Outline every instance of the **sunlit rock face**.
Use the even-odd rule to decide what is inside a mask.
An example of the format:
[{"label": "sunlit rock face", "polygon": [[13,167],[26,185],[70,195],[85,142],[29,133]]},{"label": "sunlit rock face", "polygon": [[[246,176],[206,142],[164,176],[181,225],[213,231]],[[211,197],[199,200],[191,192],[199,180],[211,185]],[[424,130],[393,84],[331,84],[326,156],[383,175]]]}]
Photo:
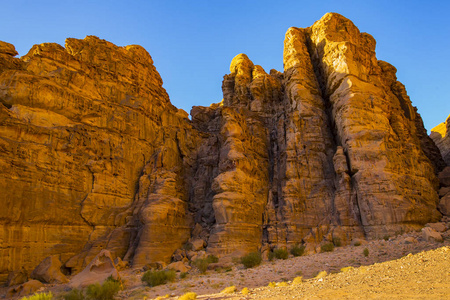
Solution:
[{"label": "sunlit rock face", "polygon": [[243,54],[236,55],[222,84],[223,102],[206,107],[193,107],[190,121],[185,112],[172,106],[149,54],[140,46],[119,47],[98,38],[67,39],[65,47],[55,44],[35,45],[27,55],[19,59],[13,45],[0,42],[0,171],[0,242],[0,281],[5,280],[8,272],[24,267],[31,270],[49,255],[59,254],[64,265],[74,273],[81,271],[102,249],[109,249],[113,258],[119,257],[138,267],[157,261],[169,262],[174,251],[189,241],[203,239],[207,252],[219,255],[240,255],[247,252],[304,243],[311,252],[322,243],[339,239],[345,245],[355,238],[375,238],[419,228],[426,223],[437,221],[441,216],[437,209],[439,184],[436,175],[445,165],[438,150],[425,131],[420,117],[411,103],[403,85],[395,79],[396,68],[375,58],[375,39],[368,34],[360,32],[351,21],[337,14],[327,14],[309,28],[289,28],[284,39],[284,73],[272,70],[268,73]]},{"label": "sunlit rock face", "polygon": [[441,153],[443,158],[447,165],[450,165],[450,138],[448,134],[449,130],[450,122],[449,123],[450,116],[449,116],[446,121],[438,125],[432,129],[431,128],[431,132],[430,136],[435,143],[436,145],[439,149]]}]

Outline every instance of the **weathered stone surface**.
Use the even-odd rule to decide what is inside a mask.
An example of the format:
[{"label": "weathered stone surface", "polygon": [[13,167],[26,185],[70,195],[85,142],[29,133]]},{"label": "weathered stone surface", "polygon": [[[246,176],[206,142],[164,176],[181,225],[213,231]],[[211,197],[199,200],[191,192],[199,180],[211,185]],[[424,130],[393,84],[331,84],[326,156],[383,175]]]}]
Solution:
[{"label": "weathered stone surface", "polygon": [[449,132],[450,121],[449,123],[450,115],[446,120],[446,121],[438,125],[432,129],[431,130],[430,138],[431,138],[439,149],[441,153],[443,158],[447,165],[450,165],[450,138],[448,134],[450,131]]},{"label": "weathered stone surface", "polygon": [[6,283],[8,287],[12,286],[17,285],[24,283],[28,281],[28,272],[24,269],[22,268],[21,270],[17,270],[12,272],[8,275],[7,283]]},{"label": "weathered stone surface", "polygon": [[65,283],[69,281],[64,274],[60,271],[62,265],[57,255],[53,255],[44,259],[33,271],[30,275],[31,278],[38,280],[44,283]]},{"label": "weathered stone surface", "polygon": [[173,270],[177,272],[188,272],[190,269],[190,267],[185,265],[182,261],[176,261],[178,262],[174,262],[168,265],[167,265],[166,269]]},{"label": "weathered stone surface", "polygon": [[443,232],[447,230],[447,228],[444,223],[440,222],[435,222],[437,223],[428,223],[424,226],[429,227],[433,229],[438,232]]},{"label": "weathered stone surface", "polygon": [[443,240],[441,234],[432,228],[430,227],[425,227],[422,229],[422,233],[423,237],[426,241],[433,242],[442,242]]},{"label": "weathered stone surface", "polygon": [[26,296],[33,293],[37,291],[44,286],[44,284],[37,280],[30,280],[18,286],[12,287],[7,291],[7,297],[9,298]]},{"label": "weathered stone surface", "polygon": [[[321,244],[338,240],[344,245],[358,239],[379,238],[402,231],[415,230],[440,219],[446,192],[439,205],[437,174],[445,165],[437,148],[427,135],[420,116],[412,105],[404,87],[396,78],[396,68],[375,57],[375,41],[369,34],[363,33],[348,19],[331,12],[308,28],[289,28],[284,41],[284,73],[272,70],[268,73],[242,53],[232,60],[229,73],[223,79],[223,101],[207,107],[192,107],[190,121],[185,112],[172,106],[149,54],[140,46],[119,47],[98,38],[67,39],[65,47],[55,44],[36,45],[21,59],[15,57],[14,46],[0,43],[0,205],[5,208],[0,211],[0,282],[11,271],[24,267],[30,271],[46,256],[57,254],[72,273],[80,272],[103,249],[109,249],[112,259],[118,257],[136,267],[169,263],[174,254],[177,260],[186,260],[178,250],[189,241],[199,240],[206,251],[185,253],[190,260],[207,256],[206,252],[219,256],[238,255],[259,250],[267,253],[270,249],[304,243],[311,252]],[[450,187],[447,181],[444,169],[440,176],[442,187]]]},{"label": "weathered stone surface", "polygon": [[115,265],[110,252],[107,250],[102,250],[86,267],[84,270],[76,275],[70,280],[69,285],[73,288],[83,288],[91,284],[100,283],[104,282],[108,277],[112,277],[114,279],[118,279],[118,272]]},{"label": "weathered stone surface", "polygon": [[[0,213],[0,281],[4,280],[9,271],[19,269],[22,265],[30,271],[45,257],[58,253],[64,263],[71,258],[67,266],[76,274],[103,248],[109,248],[114,256],[124,257],[136,237],[140,239],[135,256],[140,257],[140,248],[160,248],[158,260],[166,257],[189,237],[189,221],[185,213],[187,194],[181,181],[184,158],[189,161],[189,150],[195,143],[186,114],[171,105],[149,54],[140,46],[119,47],[90,35],[83,40],[67,39],[65,47],[55,44],[36,45],[21,59],[11,57],[16,54],[13,45],[1,43],[0,59],[0,204],[3,208]],[[167,223],[161,215],[172,216],[172,223]],[[140,184],[140,192],[136,195],[136,188]],[[175,214],[172,205],[177,206],[178,210]]]}]

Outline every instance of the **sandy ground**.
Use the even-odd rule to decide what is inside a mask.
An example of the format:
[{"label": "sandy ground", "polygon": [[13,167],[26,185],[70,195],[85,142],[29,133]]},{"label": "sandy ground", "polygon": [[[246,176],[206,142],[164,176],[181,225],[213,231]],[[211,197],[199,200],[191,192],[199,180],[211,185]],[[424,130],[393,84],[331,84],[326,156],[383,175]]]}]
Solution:
[{"label": "sandy ground", "polygon": [[[236,265],[228,272],[207,271],[204,275],[189,275],[184,279],[178,279],[172,283],[152,288],[144,286],[139,280],[141,272],[136,270],[121,275],[128,288],[120,293],[119,299],[153,299],[159,296],[169,295],[168,299],[174,299],[187,292],[195,292],[199,299],[327,299],[331,298],[350,299],[360,298],[391,299],[450,299],[450,247],[450,232],[446,231],[443,243],[426,242],[419,231],[396,237],[387,241],[383,240],[372,241],[360,246],[348,246],[335,248],[333,252],[322,253],[263,263],[258,267],[246,269],[240,264]],[[219,294],[223,289],[230,286],[236,286],[238,293],[230,294]],[[268,287],[269,282],[284,282],[289,283],[288,287]],[[293,286],[289,281],[298,276],[303,276],[303,284]],[[328,275],[321,279],[313,279],[320,271],[326,271]],[[245,295],[239,293],[245,286],[251,291]],[[343,267],[354,267],[349,272],[340,272]],[[370,251],[367,257],[362,253],[366,247]],[[424,252],[433,249],[439,250]]]},{"label": "sandy ground", "polygon": [[[315,254],[281,260],[266,261],[257,267],[246,270],[242,264],[234,264],[230,270],[208,270],[204,275],[193,269],[186,278],[179,278],[179,274],[174,282],[155,287],[147,287],[141,280],[143,269],[127,269],[120,272],[125,288],[119,292],[117,299],[175,299],[188,292],[196,292],[198,299],[364,299],[450,299],[450,229],[442,234],[444,242],[426,242],[420,232],[413,232],[385,240],[370,241],[359,246],[338,247],[332,252]],[[57,296],[62,294],[64,286],[47,285],[45,291],[51,291]],[[225,287],[236,286],[236,292],[231,294],[220,293]],[[294,284],[290,281],[300,276],[304,279],[301,284]],[[327,275],[322,278],[314,278],[320,271],[326,271]],[[284,286],[268,287],[271,282],[278,283],[283,282]],[[250,290],[246,296],[239,292],[245,287]],[[353,267],[345,273],[340,270],[345,267]],[[6,287],[0,290],[0,296],[5,295]],[[365,247],[369,253],[367,257],[363,254]]]}]

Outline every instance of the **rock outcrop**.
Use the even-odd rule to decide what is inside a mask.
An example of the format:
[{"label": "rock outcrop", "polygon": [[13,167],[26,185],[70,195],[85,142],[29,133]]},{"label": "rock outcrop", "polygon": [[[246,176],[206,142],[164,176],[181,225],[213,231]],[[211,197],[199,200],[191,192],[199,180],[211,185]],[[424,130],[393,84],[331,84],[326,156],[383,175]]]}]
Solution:
[{"label": "rock outcrop", "polygon": [[432,129],[431,130],[430,138],[431,138],[439,149],[446,164],[450,166],[450,138],[448,134],[449,130],[450,123],[449,118],[450,120],[450,115],[446,120],[446,121],[438,125]]},{"label": "rock outcrop", "polygon": [[[416,230],[440,219],[437,174],[445,165],[438,150],[426,133],[420,116],[412,105],[404,86],[396,79],[394,66],[375,58],[375,41],[369,34],[361,33],[351,21],[337,14],[329,13],[309,28],[289,28],[285,37],[283,73],[273,70],[268,73],[242,53],[232,60],[229,73],[223,79],[223,102],[206,107],[193,107],[190,121],[185,112],[172,106],[149,54],[140,46],[119,47],[91,35],[83,40],[67,39],[65,47],[54,44],[35,45],[28,54],[19,59],[12,44],[0,43],[0,203],[5,209],[1,210],[0,280],[5,279],[9,271],[25,268],[31,270],[46,256],[58,254],[67,269],[73,273],[79,272],[103,249],[138,268],[157,261],[167,263],[175,256],[178,260],[205,255],[204,251],[220,256],[234,255],[303,243],[313,250],[322,243],[339,240],[345,245],[356,239],[377,238],[403,231]],[[180,251],[183,245],[192,249]]]}]

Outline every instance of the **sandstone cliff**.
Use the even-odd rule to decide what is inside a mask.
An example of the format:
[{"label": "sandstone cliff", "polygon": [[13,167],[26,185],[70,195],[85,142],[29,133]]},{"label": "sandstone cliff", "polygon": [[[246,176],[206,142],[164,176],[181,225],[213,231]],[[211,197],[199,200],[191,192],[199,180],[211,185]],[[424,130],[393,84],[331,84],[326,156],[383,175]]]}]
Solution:
[{"label": "sandstone cliff", "polygon": [[375,59],[375,41],[369,34],[361,33],[351,21],[337,14],[329,13],[309,28],[290,28],[286,34],[284,49],[284,73],[273,70],[267,73],[244,54],[235,57],[223,82],[223,102],[206,107],[193,107],[190,122],[186,113],[172,106],[149,54],[140,46],[119,47],[95,37],[87,37],[83,40],[67,39],[65,47],[54,44],[36,45],[20,60],[12,44],[0,43],[0,197],[1,210],[0,281],[12,270],[35,267],[45,257],[58,253],[69,272],[78,272],[103,248],[138,267],[154,261],[170,261],[173,253],[188,241],[203,240],[207,251],[222,256],[305,243],[311,252],[322,243],[339,239],[345,244],[356,238],[380,238],[387,234],[417,229],[440,218],[437,173],[444,165],[438,149],[428,137],[421,120],[390,64]]},{"label": "sandstone cliff", "polygon": [[450,116],[449,116],[446,121],[438,125],[432,129],[431,130],[430,138],[431,138],[439,149],[446,164],[450,166],[450,138],[448,134],[449,130],[450,123],[449,120]]}]

